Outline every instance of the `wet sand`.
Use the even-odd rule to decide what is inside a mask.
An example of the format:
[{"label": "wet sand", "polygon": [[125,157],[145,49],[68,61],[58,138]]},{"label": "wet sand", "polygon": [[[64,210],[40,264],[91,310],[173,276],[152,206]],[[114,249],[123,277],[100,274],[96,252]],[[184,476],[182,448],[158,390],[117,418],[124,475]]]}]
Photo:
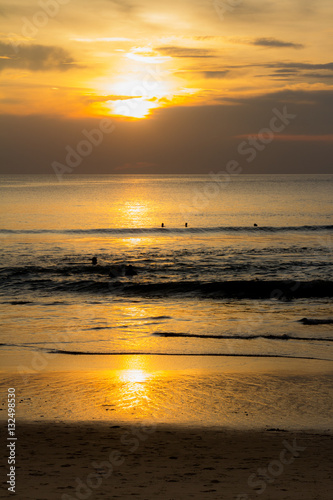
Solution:
[{"label": "wet sand", "polygon": [[68,356],[50,371],[32,372],[2,372],[0,416],[3,443],[1,462],[4,477],[8,472],[6,440],[7,435],[7,392],[9,387],[16,387],[16,496],[9,492],[4,483],[0,491],[0,498],[16,498],[26,500],[120,499],[161,500],[197,499],[252,500],[257,498],[271,500],[327,500],[331,498],[332,484],[332,363],[304,360],[271,360],[246,358],[210,359],[210,370],[204,369],[203,360],[188,358],[163,360],[151,357],[126,357],[112,359],[113,370],[110,370],[110,358],[101,356],[87,372],[87,363],[76,363],[69,372]]},{"label": "wet sand", "polygon": [[[276,430],[256,431],[237,431],[218,429],[189,428],[176,426],[154,426],[110,424],[64,424],[46,423],[22,423],[18,426],[16,490],[16,497],[23,500],[116,499],[160,499],[167,500],[190,499],[224,499],[251,500],[257,498],[273,500],[278,499],[327,500],[331,498],[332,484],[332,436],[318,433],[293,433]],[[16,498],[11,494],[2,488],[0,498]]]}]

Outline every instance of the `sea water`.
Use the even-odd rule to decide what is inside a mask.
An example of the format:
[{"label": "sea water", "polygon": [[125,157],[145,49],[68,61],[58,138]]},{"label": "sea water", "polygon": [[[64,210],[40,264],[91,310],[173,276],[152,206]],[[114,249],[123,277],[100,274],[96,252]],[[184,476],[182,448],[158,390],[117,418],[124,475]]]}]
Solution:
[{"label": "sea water", "polygon": [[[1,307],[2,319],[1,350],[5,353],[31,352],[81,354],[119,354],[132,353],[174,355],[264,356],[332,359],[332,229],[333,175],[238,175],[231,178],[194,175],[106,176],[67,176],[60,182],[53,176],[1,176]],[[128,269],[131,264],[137,274],[129,275]],[[98,264],[94,266],[91,260],[95,255]]]}]

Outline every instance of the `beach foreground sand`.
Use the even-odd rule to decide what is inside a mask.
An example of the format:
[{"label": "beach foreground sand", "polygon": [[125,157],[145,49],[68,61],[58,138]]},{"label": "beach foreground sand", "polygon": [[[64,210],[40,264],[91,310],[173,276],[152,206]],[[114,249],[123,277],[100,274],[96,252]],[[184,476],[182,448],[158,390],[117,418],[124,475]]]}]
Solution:
[{"label": "beach foreground sand", "polygon": [[[262,500],[327,500],[332,498],[332,365],[323,361],[295,360],[272,360],[245,358],[210,359],[210,370],[204,368],[205,359],[185,357],[170,359],[134,356],[114,358],[101,356],[87,372],[84,362],[79,360],[71,372],[65,363],[62,371],[34,372],[3,372],[0,387],[1,402],[0,413],[3,446],[1,455],[3,483],[0,498],[16,498],[20,500],[74,500],[102,499],[179,500],[185,499]],[[16,488],[15,495],[7,490],[6,475],[9,471],[8,459],[7,398],[8,388],[16,388]]]},{"label": "beach foreground sand", "polygon": [[[293,433],[280,430],[252,431],[195,428],[155,425],[150,426],[95,423],[73,424],[47,422],[43,423],[21,423],[18,429],[16,489],[16,498],[29,500],[110,499],[162,499],[166,500],[191,499],[226,499],[251,500],[256,498],[267,499],[296,499],[327,500],[331,498],[332,486],[332,435],[308,433]],[[2,488],[0,498],[15,497]]]}]

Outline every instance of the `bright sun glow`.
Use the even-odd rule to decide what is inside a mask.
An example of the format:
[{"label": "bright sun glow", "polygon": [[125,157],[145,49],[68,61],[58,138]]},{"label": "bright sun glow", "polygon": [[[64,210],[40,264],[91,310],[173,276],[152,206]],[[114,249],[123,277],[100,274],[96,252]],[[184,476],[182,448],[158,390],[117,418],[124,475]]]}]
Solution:
[{"label": "bright sun glow", "polygon": [[140,368],[134,368],[132,369],[122,370],[119,376],[121,382],[120,387],[120,397],[122,408],[126,411],[135,412],[137,416],[148,411],[150,404],[150,386],[149,381],[152,376],[152,374]]},{"label": "bright sun glow", "polygon": [[133,53],[127,53],[126,58],[127,62],[122,62],[121,72],[119,77],[112,83],[108,82],[101,86],[101,90],[105,96],[110,95],[114,97],[103,104],[104,110],[107,109],[110,114],[132,118],[140,119],[148,116],[153,109],[163,106],[165,100],[171,100],[173,95],[172,89],[173,85],[170,79],[169,72],[161,68],[163,60],[163,58],[149,57],[145,55]]},{"label": "bright sun glow", "polygon": [[148,101],[143,98],[136,98],[138,99],[133,99],[114,101],[110,104],[110,109],[114,115],[118,115],[123,116],[134,118],[143,118],[149,115],[150,111],[159,105],[155,102]]},{"label": "bright sun glow", "polygon": [[124,370],[120,376],[121,380],[125,381],[126,382],[137,383],[141,383],[146,381],[149,376],[150,375],[146,372],[142,370],[138,369],[135,369],[131,370]]}]

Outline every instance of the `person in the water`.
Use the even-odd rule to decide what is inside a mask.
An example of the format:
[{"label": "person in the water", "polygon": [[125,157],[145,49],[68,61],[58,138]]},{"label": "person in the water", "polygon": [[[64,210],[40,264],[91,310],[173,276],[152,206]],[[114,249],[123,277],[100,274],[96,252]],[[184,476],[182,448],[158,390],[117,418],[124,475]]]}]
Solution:
[{"label": "person in the water", "polygon": [[94,256],[92,259],[92,264],[93,266],[97,265],[97,257]]},{"label": "person in the water", "polygon": [[136,269],[135,268],[135,267],[130,264],[126,266],[124,270],[125,276],[134,276],[138,274]]},{"label": "person in the water", "polygon": [[131,264],[127,265],[123,264],[121,265],[116,266],[118,265],[111,266],[110,270],[109,277],[114,278],[121,276],[125,276],[129,277],[136,276],[138,273],[137,269],[132,265]]}]

